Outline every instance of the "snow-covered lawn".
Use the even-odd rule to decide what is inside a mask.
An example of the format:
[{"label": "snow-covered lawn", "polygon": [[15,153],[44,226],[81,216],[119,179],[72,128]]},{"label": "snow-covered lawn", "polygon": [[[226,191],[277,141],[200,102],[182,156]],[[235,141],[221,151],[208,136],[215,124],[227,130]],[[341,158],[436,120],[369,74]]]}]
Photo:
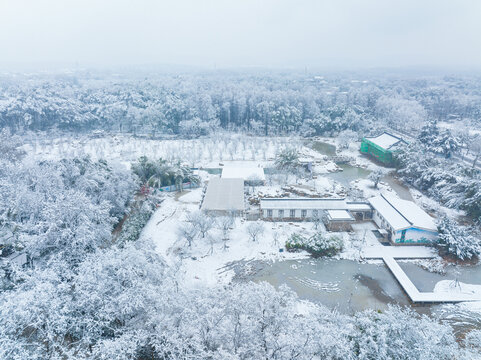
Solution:
[{"label": "snow-covered lawn", "polygon": [[[453,280],[443,280],[436,283],[433,293],[455,294],[470,295],[475,296],[481,298],[481,285],[468,284],[460,282],[457,282]],[[477,305],[481,308],[481,302]]]},{"label": "snow-covered lawn", "polygon": [[73,138],[62,137],[53,139],[33,136],[23,147],[30,156],[42,159],[55,159],[61,157],[81,156],[88,155],[94,160],[105,159],[111,162],[120,162],[127,165],[135,161],[141,156],[171,160],[180,160],[189,164],[193,167],[219,167],[219,163],[230,163],[235,166],[245,161],[254,161],[262,165],[271,164],[277,152],[286,147],[295,147],[302,157],[308,157],[321,161],[325,157],[314,150],[302,145],[301,141],[295,138],[281,137],[257,137],[225,133],[213,138],[157,140],[153,139],[138,138],[128,135],[119,135],[96,138],[87,137]]},{"label": "snow-covered lawn", "polygon": [[188,192],[176,200],[174,194],[167,194],[163,202],[145,227],[141,236],[150,238],[154,241],[157,250],[164,258],[167,264],[178,268],[178,272],[182,277],[186,285],[211,285],[227,283],[234,277],[234,270],[225,267],[231,263],[244,260],[258,260],[275,261],[304,258],[309,255],[304,252],[294,253],[282,252],[278,250],[284,247],[284,243],[293,232],[299,232],[305,234],[314,233],[313,223],[285,223],[263,222],[264,232],[257,242],[252,241],[247,232],[247,226],[250,222],[237,218],[230,234],[230,239],[226,242],[228,248],[224,248],[220,229],[213,228],[204,238],[198,237],[189,249],[185,240],[179,238],[177,231],[179,225],[185,220],[188,213],[198,210],[202,189],[199,188]]}]

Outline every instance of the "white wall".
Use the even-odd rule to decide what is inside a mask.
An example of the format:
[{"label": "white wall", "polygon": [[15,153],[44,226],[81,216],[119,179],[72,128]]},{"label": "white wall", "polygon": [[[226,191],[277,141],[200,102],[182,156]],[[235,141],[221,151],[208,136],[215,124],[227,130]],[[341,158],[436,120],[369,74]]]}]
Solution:
[{"label": "white wall", "polygon": [[[267,218],[278,219],[280,218],[278,209],[272,209],[272,216],[268,216],[268,209],[262,209],[263,217]],[[284,213],[282,218],[292,218],[290,214],[290,209],[284,209]],[[294,218],[301,218],[302,212],[300,209],[295,209],[295,214]],[[308,209],[307,211],[306,218],[308,219],[312,218],[313,214],[313,210]],[[323,210],[319,210],[320,213]]]},{"label": "white wall", "polygon": [[[438,237],[438,233],[436,232],[429,231],[416,228],[412,228],[406,229],[406,231],[404,243],[425,243],[435,241]],[[394,232],[385,220],[383,224],[383,220],[379,213],[374,209],[373,215],[373,219],[379,228],[383,228],[390,232],[392,236],[392,241],[398,243],[402,243],[401,241],[402,231],[398,231]]]},{"label": "white wall", "polygon": [[401,242],[402,231],[397,231],[394,237],[393,236],[393,241],[397,243],[427,243],[431,242],[436,241],[438,237],[438,233],[430,231],[414,228],[410,228],[406,230],[405,238],[404,242]]}]

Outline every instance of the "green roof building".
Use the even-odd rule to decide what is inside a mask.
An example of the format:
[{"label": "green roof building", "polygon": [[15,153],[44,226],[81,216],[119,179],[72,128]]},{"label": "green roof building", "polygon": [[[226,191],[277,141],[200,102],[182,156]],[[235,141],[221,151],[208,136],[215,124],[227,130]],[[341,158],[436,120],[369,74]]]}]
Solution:
[{"label": "green roof building", "polygon": [[393,154],[400,149],[400,146],[407,144],[403,139],[394,135],[385,132],[379,136],[373,137],[366,137],[362,139],[360,151],[365,154],[371,156],[380,162],[386,165],[393,165]]}]

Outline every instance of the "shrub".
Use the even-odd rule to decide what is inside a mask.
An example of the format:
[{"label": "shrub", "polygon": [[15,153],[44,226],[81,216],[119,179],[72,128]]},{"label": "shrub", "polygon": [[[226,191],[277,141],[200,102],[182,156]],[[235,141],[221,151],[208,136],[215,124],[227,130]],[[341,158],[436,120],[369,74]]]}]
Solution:
[{"label": "shrub", "polygon": [[286,249],[289,251],[304,250],[308,252],[315,257],[329,256],[329,257],[333,256],[342,251],[343,245],[342,239],[336,236],[327,236],[323,233],[318,233],[308,238],[294,232],[286,243]]},{"label": "shrub", "polygon": [[127,242],[137,241],[143,229],[147,223],[150,219],[154,211],[155,207],[154,202],[148,199],[144,202],[143,202],[139,208],[133,208],[131,211],[130,216],[128,216],[123,225],[120,233],[117,240],[117,243],[122,246]]}]

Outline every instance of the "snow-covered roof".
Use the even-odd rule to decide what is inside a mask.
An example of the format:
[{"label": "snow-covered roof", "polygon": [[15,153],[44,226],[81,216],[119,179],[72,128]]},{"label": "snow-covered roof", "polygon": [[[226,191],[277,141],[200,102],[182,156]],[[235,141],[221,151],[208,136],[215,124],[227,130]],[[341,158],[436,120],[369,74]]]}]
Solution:
[{"label": "snow-covered roof", "polygon": [[347,202],[347,209],[350,211],[367,211],[371,210],[371,205],[370,207],[369,203],[363,202]]},{"label": "snow-covered roof", "polygon": [[218,177],[210,179],[202,205],[202,210],[213,211],[232,211],[230,210],[240,211],[244,211],[244,180],[240,178],[234,179],[216,178]]},{"label": "snow-covered roof", "polygon": [[261,209],[297,209],[338,210],[343,210],[347,209],[347,207],[345,199],[339,198],[266,198],[260,200]]},{"label": "snow-covered roof", "polygon": [[260,180],[265,181],[265,175],[263,167],[238,167],[228,166],[223,168],[222,173],[222,177],[227,179],[232,178],[241,178],[245,180]]},{"label": "snow-covered roof", "polygon": [[405,200],[403,200],[392,195],[380,195],[369,199],[369,201],[373,208],[379,212],[391,226],[396,231],[406,229],[412,227],[432,231],[437,231],[437,228],[432,218],[423,210],[413,202]]},{"label": "snow-covered roof", "polygon": [[354,220],[354,219],[350,213],[348,211],[344,210],[328,210],[327,213],[330,220]]},{"label": "snow-covered roof", "polygon": [[366,137],[366,139],[379,146],[384,149],[389,149],[400,143],[405,143],[405,142],[402,138],[398,137],[386,132],[384,132],[384,133],[378,136],[374,137]]}]

